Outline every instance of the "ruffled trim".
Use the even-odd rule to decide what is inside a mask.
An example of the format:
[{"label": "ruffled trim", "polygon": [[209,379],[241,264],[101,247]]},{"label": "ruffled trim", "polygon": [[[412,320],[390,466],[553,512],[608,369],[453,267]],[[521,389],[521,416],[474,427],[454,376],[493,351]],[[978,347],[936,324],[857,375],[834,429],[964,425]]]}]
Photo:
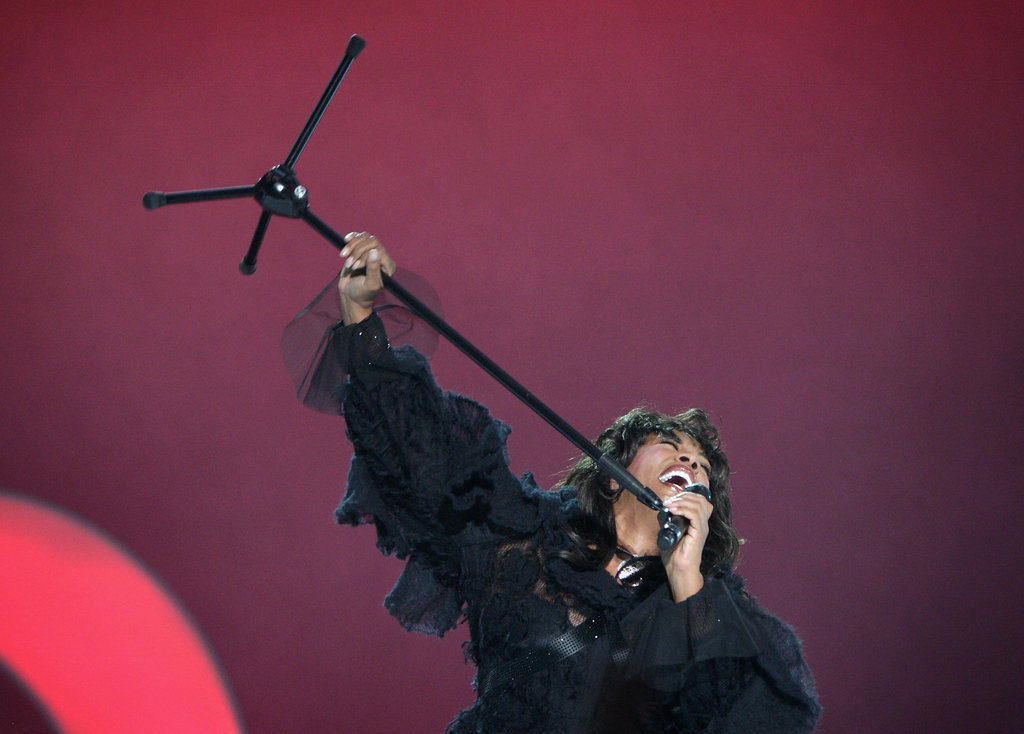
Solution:
[{"label": "ruffled trim", "polygon": [[753,625],[738,608],[726,583],[720,578],[708,578],[700,592],[678,604],[672,599],[667,584],[658,590],[623,619],[620,626],[631,652],[630,666],[650,687],[664,691],[677,691],[683,688],[688,668],[695,663],[711,659],[756,657],[762,649]]},{"label": "ruffled trim", "polygon": [[406,630],[443,637],[446,632],[455,629],[463,615],[463,605],[457,590],[457,579],[446,577],[443,570],[431,565],[414,552],[407,562],[395,586],[385,599],[384,606]]},{"label": "ruffled trim", "polygon": [[371,364],[357,366],[345,394],[345,412],[356,453],[351,466],[346,494],[336,513],[339,522],[352,525],[374,523],[379,550],[410,561],[385,604],[406,628],[441,636],[458,623],[465,601],[459,587],[465,547],[532,535],[538,531],[545,513],[546,495],[529,474],[517,480],[508,469],[507,439],[511,429],[473,400],[437,389],[425,358],[408,348],[390,350],[386,359],[375,358]]},{"label": "ruffled trim", "polygon": [[[304,405],[325,413],[338,414],[342,413],[339,395],[349,369],[351,336],[354,326],[344,326],[337,288],[338,275],[335,275],[312,301],[286,326],[281,338],[281,350],[286,368],[295,383],[298,398]],[[372,320],[380,323],[380,332],[392,346],[408,345],[429,356],[436,350],[439,337],[434,329],[415,315],[389,290],[377,297]],[[429,282],[409,270],[399,268],[393,278],[442,318],[443,314],[439,296]]]},{"label": "ruffled trim", "polygon": [[783,696],[807,707],[813,720],[821,715],[821,708],[817,698],[816,684],[812,673],[803,656],[802,645],[795,631],[790,625],[766,611],[755,598],[743,591],[742,596],[737,596],[737,604],[743,608],[760,631],[763,641],[759,661],[762,667],[770,671],[785,671],[785,675],[776,675],[773,680],[774,688]]}]

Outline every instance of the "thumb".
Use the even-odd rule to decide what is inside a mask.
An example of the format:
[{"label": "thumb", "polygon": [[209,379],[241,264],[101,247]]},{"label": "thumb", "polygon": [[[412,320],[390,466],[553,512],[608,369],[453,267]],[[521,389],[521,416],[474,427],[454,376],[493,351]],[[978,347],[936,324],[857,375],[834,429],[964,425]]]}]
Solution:
[{"label": "thumb", "polygon": [[368,254],[366,268],[366,285],[371,290],[378,291],[383,288],[383,283],[381,273],[381,266],[380,253],[378,249],[374,248]]}]

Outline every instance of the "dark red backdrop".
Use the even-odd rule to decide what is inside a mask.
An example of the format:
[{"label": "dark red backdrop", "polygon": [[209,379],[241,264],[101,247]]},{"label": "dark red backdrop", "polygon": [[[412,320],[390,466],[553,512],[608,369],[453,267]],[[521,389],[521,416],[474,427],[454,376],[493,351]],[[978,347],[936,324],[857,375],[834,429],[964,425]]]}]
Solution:
[{"label": "dark red backdrop", "polygon": [[[700,404],[718,413],[734,465],[738,525],[748,541],[742,566],[754,593],[801,632],[826,709],[821,732],[1020,731],[1020,554],[1024,193],[1024,10],[1003,2],[708,2],[328,3],[64,3],[15,1],[3,12],[0,150],[6,173],[0,265],[3,410],[0,486],[67,507],[129,546],[179,596],[219,655],[251,734],[291,731],[437,731],[473,696],[457,642],[404,634],[380,606],[399,566],[376,555],[371,530],[336,529],[331,520],[350,457],[340,423],[298,406],[276,350],[281,327],[337,268],[335,252],[299,222],[274,220],[256,276],[236,272],[259,212],[251,201],[231,201],[144,211],[142,192],[248,184],[285,157],[354,32],[369,41],[297,167],[317,213],[340,230],[370,229],[441,291],[450,321],[588,435],[638,401],[670,410]],[[478,397],[514,426],[513,463],[549,484],[571,457],[571,446],[448,346],[434,361],[446,386]]]}]

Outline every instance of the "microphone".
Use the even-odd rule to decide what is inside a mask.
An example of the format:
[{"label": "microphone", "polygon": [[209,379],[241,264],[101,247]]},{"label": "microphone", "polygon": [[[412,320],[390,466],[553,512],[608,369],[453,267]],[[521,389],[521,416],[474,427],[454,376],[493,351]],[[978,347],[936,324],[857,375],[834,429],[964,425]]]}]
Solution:
[{"label": "microphone", "polygon": [[[664,509],[659,512],[659,521],[662,527],[657,536],[657,545],[660,551],[669,551],[679,543],[689,524],[689,520],[683,517],[676,517]],[[697,483],[687,485],[684,491],[697,493],[711,501],[711,492],[708,486]]]}]

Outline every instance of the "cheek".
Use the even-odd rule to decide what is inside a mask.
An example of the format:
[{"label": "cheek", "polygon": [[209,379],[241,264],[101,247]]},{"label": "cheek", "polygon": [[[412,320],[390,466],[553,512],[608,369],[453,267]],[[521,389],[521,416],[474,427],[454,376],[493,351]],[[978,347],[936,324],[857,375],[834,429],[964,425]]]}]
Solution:
[{"label": "cheek", "polygon": [[646,453],[644,449],[640,449],[629,463],[624,465],[630,473],[636,474],[638,471],[642,470],[645,465],[649,463]]},{"label": "cheek", "polygon": [[[634,463],[638,473],[644,473],[653,476],[657,474],[660,467],[666,463],[664,459],[659,460],[657,457],[649,455],[644,457],[639,457]],[[655,481],[652,477],[651,481]]]}]

